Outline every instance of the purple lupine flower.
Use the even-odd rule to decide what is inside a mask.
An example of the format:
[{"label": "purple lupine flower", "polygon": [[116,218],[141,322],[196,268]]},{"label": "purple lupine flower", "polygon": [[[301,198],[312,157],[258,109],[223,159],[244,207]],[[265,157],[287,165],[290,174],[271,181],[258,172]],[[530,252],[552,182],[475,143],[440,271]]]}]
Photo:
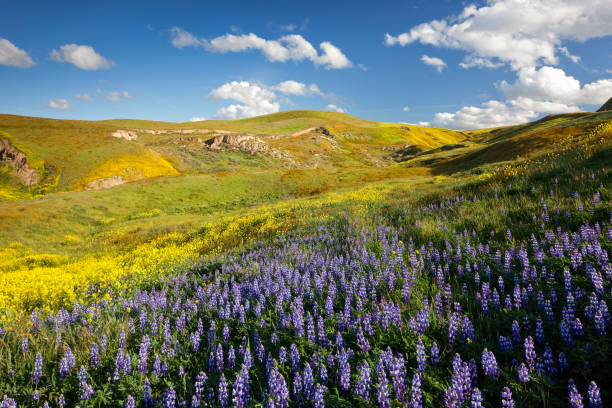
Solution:
[{"label": "purple lupine flower", "polygon": [[63,394],[61,394],[58,398],[58,406],[61,408],[63,408],[65,405],[65,398]]},{"label": "purple lupine flower", "polygon": [[303,392],[307,399],[312,399],[313,397],[315,381],[312,369],[309,363],[307,362],[304,367],[302,378],[303,384]]},{"label": "purple lupine flower", "polygon": [[542,320],[539,316],[536,320],[536,341],[541,345],[544,341],[544,331],[543,322]]},{"label": "purple lupine flower", "polygon": [[513,399],[511,390],[507,387],[504,387],[501,393],[501,399],[502,399],[501,403],[503,408],[514,408],[515,405]]},{"label": "purple lupine flower", "polygon": [[324,408],[325,406],[324,398],[324,394],[327,388],[324,386],[317,383],[315,388],[313,400],[315,408]]},{"label": "purple lupine flower", "polygon": [[21,352],[25,354],[27,353],[28,349],[29,341],[29,337],[25,336],[22,338],[21,345]]},{"label": "purple lupine flower", "polygon": [[17,408],[17,404],[15,400],[11,398],[10,398],[6,395],[4,395],[2,400],[0,403],[0,408]]},{"label": "purple lupine flower", "polygon": [[496,380],[499,375],[499,371],[496,359],[494,353],[488,351],[486,348],[482,353],[482,366],[485,374],[490,376]]},{"label": "purple lupine flower", "polygon": [[91,344],[90,349],[90,364],[89,362],[90,367],[95,368],[93,367],[98,367],[100,363],[99,348],[98,344],[95,342]]},{"label": "purple lupine flower", "polygon": [[138,365],[138,372],[142,374],[147,372],[147,368],[148,363],[147,361],[150,348],[150,341],[148,335],[143,336],[139,350]]},{"label": "purple lupine flower", "polygon": [[148,408],[151,407],[155,406],[155,401],[152,396],[152,392],[150,382],[148,378],[145,378],[143,386],[143,400],[144,406]]},{"label": "purple lupine flower", "polygon": [[359,326],[357,333],[357,342],[360,348],[363,353],[367,353],[370,349],[370,345],[368,341],[365,337],[361,326]]},{"label": "purple lupine flower", "polygon": [[200,339],[200,334],[197,332],[195,332],[190,334],[190,340],[192,344],[192,349],[193,353],[197,353],[199,351]]},{"label": "purple lupine flower", "polygon": [[478,388],[474,388],[471,395],[470,408],[482,408],[482,404],[483,400],[481,393],[481,392]]},{"label": "purple lupine flower", "polygon": [[422,392],[421,388],[422,382],[422,378],[423,374],[419,372],[416,372],[412,379],[411,386],[411,395],[409,407],[414,408],[422,408]]},{"label": "purple lupine flower", "polygon": [[518,322],[519,321],[514,320],[512,323],[512,341],[514,345],[520,345],[522,337],[521,338],[521,333],[520,326]]},{"label": "purple lupine flower", "polygon": [[42,376],[43,364],[43,360],[42,353],[38,352],[35,359],[35,364],[33,372],[33,382],[36,386],[38,384],[41,376]]},{"label": "purple lupine flower", "polygon": [[287,408],[289,404],[289,392],[286,381],[282,374],[278,370],[275,366],[270,370],[270,375],[268,381],[268,391],[271,396],[272,403],[275,407],[277,406],[280,408]]},{"label": "purple lupine flower", "polygon": [[135,408],[136,406],[134,398],[130,395],[128,395],[128,396],[125,403],[125,408]]},{"label": "purple lupine flower", "polygon": [[589,404],[590,408],[603,408],[603,403],[601,399],[600,393],[600,389],[594,381],[591,381],[589,385],[588,392]]},{"label": "purple lupine flower", "polygon": [[529,368],[529,370],[533,370],[535,366],[536,353],[535,350],[533,338],[529,336],[525,339],[524,343],[525,351],[525,358],[528,364]]},{"label": "purple lupine flower", "polygon": [[427,357],[425,353],[425,347],[423,342],[420,336],[417,340],[416,345],[417,370],[417,372],[424,372],[425,369],[427,365]]},{"label": "purple lupine flower", "polygon": [[602,337],[606,337],[606,321],[603,308],[599,308],[596,312],[594,317],[594,321],[597,334]]},{"label": "purple lupine flower", "polygon": [[432,364],[437,364],[439,361],[439,349],[437,343],[434,341],[430,349],[430,360]]},{"label": "purple lupine flower", "polygon": [[169,388],[164,391],[162,400],[162,404],[163,408],[175,408],[176,404],[176,393],[174,389],[173,388]]},{"label": "purple lupine flower", "polygon": [[405,365],[403,357],[399,356],[395,358],[392,358],[389,368],[395,392],[397,398],[401,403],[405,402]]},{"label": "purple lupine flower", "polygon": [[390,408],[389,395],[388,382],[385,371],[383,362],[380,357],[376,364],[376,368],[378,380],[377,387],[378,399],[378,403],[380,408]]},{"label": "purple lupine flower", "polygon": [[525,383],[529,382],[530,378],[529,375],[529,371],[525,365],[524,363],[521,363],[518,370],[518,377],[520,382]]},{"label": "purple lupine flower", "polygon": [[[351,370],[350,365],[348,361],[348,357],[346,352],[342,349],[340,353],[339,361],[340,379],[340,387],[342,391],[348,391],[350,387],[350,378]],[[305,373],[306,375],[306,370]]]},{"label": "purple lupine flower", "polygon": [[228,366],[230,369],[234,369],[235,365],[235,351],[233,345],[230,345],[228,352]]},{"label": "purple lupine flower", "polygon": [[366,400],[369,400],[371,379],[370,374],[370,364],[366,361],[364,361],[356,367],[359,374],[359,378],[354,390],[355,395],[361,397]]},{"label": "purple lupine flower", "polygon": [[577,388],[571,379],[570,380],[568,387],[568,397],[570,405],[571,408],[583,408],[583,398],[581,394],[579,393]]},{"label": "purple lupine flower", "polygon": [[239,408],[243,408],[246,404],[249,398],[250,387],[249,384],[249,375],[247,366],[243,363],[241,370],[238,375],[234,384],[233,391],[233,402],[235,407]]},{"label": "purple lupine flower", "polygon": [[219,404],[220,404],[222,408],[227,408],[229,404],[229,398],[227,388],[228,386],[227,381],[224,374],[222,373],[220,378],[218,394]]},{"label": "purple lupine flower", "polygon": [[218,371],[223,371],[224,369],[224,353],[221,344],[218,344],[216,351],[216,366]]},{"label": "purple lupine flower", "polygon": [[74,367],[76,363],[75,358],[70,348],[71,347],[67,347],[63,357],[60,362],[59,367],[60,376],[63,380],[69,375],[71,371]]}]

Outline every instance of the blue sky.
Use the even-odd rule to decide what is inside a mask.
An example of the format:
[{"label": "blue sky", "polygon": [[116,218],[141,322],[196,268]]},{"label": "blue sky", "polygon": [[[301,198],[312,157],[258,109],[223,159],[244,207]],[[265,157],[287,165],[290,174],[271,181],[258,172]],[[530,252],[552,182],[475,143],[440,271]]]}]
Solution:
[{"label": "blue sky", "polygon": [[550,113],[595,109],[612,95],[612,2],[597,0],[576,1],[562,0],[529,1],[505,0],[466,2],[444,1],[354,2],[350,4],[329,2],[268,2],[259,6],[253,2],[150,1],[146,2],[51,2],[0,0],[0,113],[75,119],[133,118],[185,122],[193,118],[236,118],[291,109],[317,109],[340,110],[371,120],[416,123],[453,128],[476,128],[529,121]]}]

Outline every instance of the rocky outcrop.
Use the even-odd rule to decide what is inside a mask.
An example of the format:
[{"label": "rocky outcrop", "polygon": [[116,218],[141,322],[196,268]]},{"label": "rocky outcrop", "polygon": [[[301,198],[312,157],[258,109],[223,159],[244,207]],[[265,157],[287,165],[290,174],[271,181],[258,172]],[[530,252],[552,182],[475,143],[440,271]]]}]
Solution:
[{"label": "rocky outcrop", "polygon": [[332,133],[325,127],[321,126],[316,129],[317,132],[329,137],[333,137]]},{"label": "rocky outcrop", "polygon": [[245,152],[254,155],[262,155],[285,160],[292,161],[291,156],[287,153],[274,148],[262,139],[252,135],[232,135],[225,134],[216,136],[205,141],[205,145],[212,150],[232,150]]},{"label": "rocky outcrop", "polygon": [[128,130],[121,130],[121,129],[112,133],[111,136],[118,138],[122,138],[130,141],[138,138],[138,136],[136,132]]},{"label": "rocky outcrop", "polygon": [[612,97],[603,105],[602,106],[597,112],[612,111]]},{"label": "rocky outcrop", "polygon": [[84,190],[97,190],[110,188],[119,185],[126,183],[126,181],[123,176],[116,175],[106,178],[98,179],[88,182],[85,186]]},{"label": "rocky outcrop", "polygon": [[37,184],[40,180],[40,175],[28,165],[26,155],[22,152],[13,146],[11,144],[9,140],[0,138],[0,162],[7,163],[14,168],[12,175],[25,185],[30,186]]}]

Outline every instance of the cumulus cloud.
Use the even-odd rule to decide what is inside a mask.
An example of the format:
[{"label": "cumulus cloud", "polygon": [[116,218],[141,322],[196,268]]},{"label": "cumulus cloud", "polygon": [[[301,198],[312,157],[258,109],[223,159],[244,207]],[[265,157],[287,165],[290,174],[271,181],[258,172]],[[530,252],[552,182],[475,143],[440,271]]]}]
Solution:
[{"label": "cumulus cloud", "polygon": [[8,40],[0,37],[0,65],[12,66],[22,68],[28,68],[34,66],[35,64],[31,57],[29,56],[27,52],[19,48],[12,43]]},{"label": "cumulus cloud", "polygon": [[89,94],[83,93],[79,93],[75,95],[76,98],[80,100],[88,102],[93,101],[93,99]]},{"label": "cumulus cloud", "polygon": [[602,105],[612,94],[612,79],[604,79],[581,86],[580,81],[568,75],[561,69],[548,66],[544,66],[538,69],[532,67],[519,70],[517,74],[517,79],[513,84],[502,80],[497,86],[508,99],[515,99],[519,97],[524,97],[536,100],[542,100],[565,104],[592,105]]},{"label": "cumulus cloud", "polygon": [[534,119],[543,114],[575,112],[580,110],[579,106],[547,101],[540,101],[524,97],[521,97],[504,102],[493,100],[488,101],[478,106],[466,106],[453,113],[446,112],[436,113],[433,123],[437,126],[454,129],[473,129],[494,127],[524,123]]},{"label": "cumulus cloud", "polygon": [[270,86],[259,83],[254,83],[247,81],[234,81],[226,83],[210,92],[208,98],[215,100],[233,100],[241,104],[233,104],[223,107],[216,112],[215,118],[224,119],[238,119],[261,115],[278,112],[280,109],[280,103],[277,99],[277,92],[287,95],[304,96],[315,95],[324,96],[317,84],[306,84],[292,80],[287,80],[275,85]]},{"label": "cumulus cloud", "polygon": [[87,45],[67,44],[59,47],[59,50],[53,49],[50,54],[50,58],[54,61],[64,63],[70,63],[83,70],[93,70],[108,69],[114,65],[114,62],[105,58],[96,52],[93,47]]},{"label": "cumulus cloud", "polygon": [[584,0],[579,2],[572,0],[548,0],[536,1],[514,0],[490,0],[480,7],[473,5],[466,6],[459,16],[423,23],[413,27],[409,31],[395,35],[385,34],[385,43],[390,46],[395,45],[405,46],[415,42],[446,48],[464,50],[472,60],[464,62],[466,66],[493,66],[501,63],[508,64],[516,70],[541,64],[556,65],[558,61],[557,52],[565,53],[560,44],[566,40],[583,42],[587,40],[612,34],[612,2],[605,0]]},{"label": "cumulus cloud", "polygon": [[292,80],[288,80],[280,83],[277,85],[272,87],[272,89],[277,90],[283,93],[294,95],[302,96],[311,94],[322,95],[322,93],[319,88],[316,84],[312,84],[308,85]]},{"label": "cumulus cloud", "polygon": [[49,101],[46,106],[49,108],[53,109],[64,110],[68,109],[72,106],[71,105],[69,101],[63,98],[56,98]]},{"label": "cumulus cloud", "polygon": [[446,68],[447,64],[441,59],[436,57],[431,57],[427,55],[422,55],[421,60],[424,64],[435,67],[438,72],[442,72],[443,69]]},{"label": "cumulus cloud", "polygon": [[190,122],[194,122],[205,121],[206,119],[206,118],[202,116],[203,117],[193,117],[189,119]]},{"label": "cumulus cloud", "polygon": [[418,126],[427,127],[428,127],[430,126],[430,122],[426,121],[420,121],[419,123],[418,121]]},{"label": "cumulus cloud", "polygon": [[234,100],[242,104],[233,104],[223,107],[216,112],[215,117],[221,119],[238,119],[278,112],[280,108],[280,104],[276,100],[276,94],[272,91],[262,86],[245,81],[234,81],[226,83],[210,92],[209,97],[213,99],[222,100]]},{"label": "cumulus cloud", "polygon": [[404,107],[401,109],[405,112],[409,112],[410,111],[410,107]]},{"label": "cumulus cloud", "polygon": [[576,112],[582,110],[581,106],[598,106],[604,103],[612,94],[612,79],[603,79],[582,85],[580,81],[568,75],[561,69],[549,66],[544,66],[537,69],[532,67],[520,69],[517,73],[517,79],[513,82],[501,81],[495,85],[503,94],[506,101],[490,100],[478,106],[466,106],[453,113],[447,112],[436,113],[433,123],[439,126],[457,129],[470,129],[502,126],[527,122],[545,114]]},{"label": "cumulus cloud", "polygon": [[128,99],[132,98],[132,97],[128,92],[124,90],[125,91],[111,91],[107,93],[107,99],[108,99],[113,102],[117,102]]},{"label": "cumulus cloud", "polygon": [[341,113],[346,113],[346,110],[334,104],[330,104],[326,106],[326,110],[333,111]]},{"label": "cumulus cloud", "polygon": [[199,38],[188,32],[178,27],[173,27],[170,31],[172,45],[177,48],[192,47],[198,47],[210,52],[226,53],[231,52],[243,52],[251,50],[257,50],[263,53],[267,60],[271,62],[284,62],[291,61],[300,62],[306,60],[313,62],[317,66],[322,66],[327,69],[340,69],[352,67],[352,63],[339,48],[326,41],[319,44],[320,54],[314,46],[300,35],[296,34],[285,35],[276,40],[267,40],[252,33],[239,35],[227,34],[211,39]]}]

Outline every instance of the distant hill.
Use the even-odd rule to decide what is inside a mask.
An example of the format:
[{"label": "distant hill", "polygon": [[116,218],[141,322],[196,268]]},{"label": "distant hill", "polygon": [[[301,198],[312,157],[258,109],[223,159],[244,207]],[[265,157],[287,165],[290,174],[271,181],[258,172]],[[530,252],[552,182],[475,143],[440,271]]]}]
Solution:
[{"label": "distant hill", "polygon": [[611,111],[612,109],[612,96],[608,101],[603,104],[597,112]]}]

